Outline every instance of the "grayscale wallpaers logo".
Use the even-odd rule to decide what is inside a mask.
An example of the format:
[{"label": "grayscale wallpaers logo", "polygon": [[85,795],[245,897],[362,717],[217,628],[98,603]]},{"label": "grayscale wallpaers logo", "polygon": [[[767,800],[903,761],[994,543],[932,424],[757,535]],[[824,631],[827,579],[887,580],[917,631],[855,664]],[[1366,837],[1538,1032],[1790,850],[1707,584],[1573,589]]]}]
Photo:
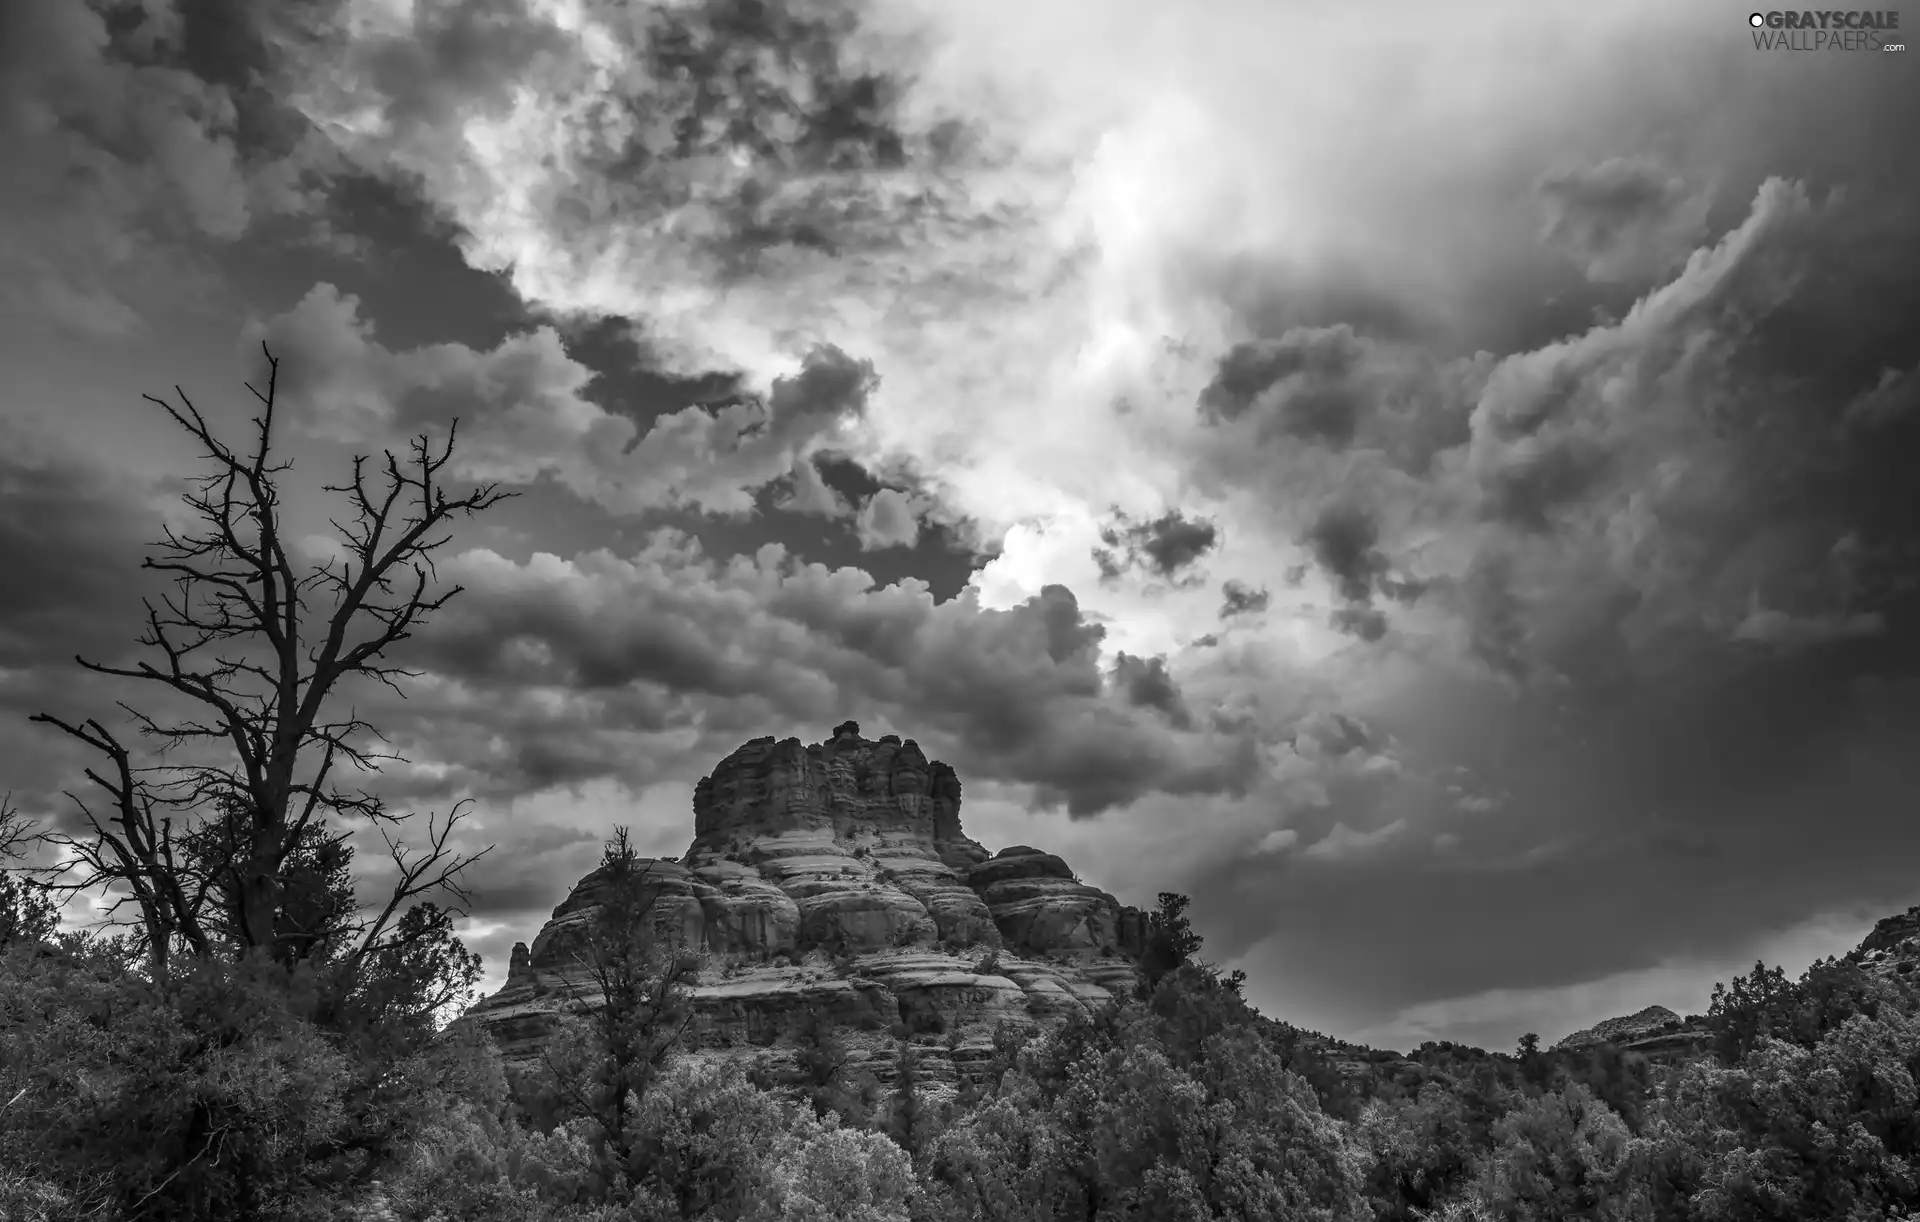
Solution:
[{"label": "grayscale wallpaers logo", "polygon": [[1896,11],[1769,11],[1752,13],[1748,19],[1756,49],[1794,51],[1905,51],[1905,44],[1897,40],[1901,15]]}]

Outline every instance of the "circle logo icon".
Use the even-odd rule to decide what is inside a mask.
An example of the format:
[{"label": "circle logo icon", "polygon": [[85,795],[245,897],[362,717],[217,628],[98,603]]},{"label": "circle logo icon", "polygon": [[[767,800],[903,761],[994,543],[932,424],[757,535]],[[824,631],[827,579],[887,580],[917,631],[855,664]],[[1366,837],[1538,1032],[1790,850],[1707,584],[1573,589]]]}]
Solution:
[{"label": "circle logo icon", "polygon": [[1749,20],[1750,27],[1758,28],[1763,26],[1765,19],[1763,14],[1756,12],[1750,15]]}]

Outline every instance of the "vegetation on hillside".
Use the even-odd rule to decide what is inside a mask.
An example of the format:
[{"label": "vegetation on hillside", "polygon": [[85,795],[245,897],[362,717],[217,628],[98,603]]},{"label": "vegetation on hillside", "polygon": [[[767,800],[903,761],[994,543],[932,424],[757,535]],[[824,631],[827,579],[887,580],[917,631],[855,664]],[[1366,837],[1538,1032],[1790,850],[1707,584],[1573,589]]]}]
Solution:
[{"label": "vegetation on hillside", "polygon": [[[697,1034],[687,991],[694,958],[656,930],[651,889],[622,832],[606,846],[609,892],[580,947],[596,1001],[537,1072],[509,1075],[485,1035],[445,1019],[471,990],[478,968],[433,893],[461,894],[442,823],[418,859],[393,842],[401,880],[371,914],[357,902],[351,848],[329,819],[394,823],[378,800],[332,786],[331,768],[365,741],[354,717],[330,720],[330,699],[351,680],[392,680],[379,654],[453,593],[429,594],[425,557],[449,511],[484,509],[491,492],[448,499],[432,478],[450,451],[416,447],[412,469],[388,456],[386,494],[355,477],[340,489],[361,516],[348,546],[358,565],[297,581],[278,543],[269,386],[255,451],[226,451],[189,408],[174,415],[207,445],[219,473],[189,502],[212,526],[201,541],[172,540],[181,599],[149,614],[148,665],[95,668],[203,705],[208,722],[135,717],[164,766],[151,772],[100,721],[50,722],[100,753],[86,835],[54,836],[84,875],[0,870],[0,1219],[490,1222],[684,1219],[885,1222],[1560,1220],[1884,1219],[1920,1210],[1920,997],[1903,981],[1829,959],[1795,981],[1764,965],[1715,992],[1700,1056],[1658,1063],[1608,1045],[1554,1052],[1528,1036],[1512,1054],[1430,1043],[1403,1057],[1344,1045],[1263,1017],[1241,997],[1243,978],[1204,962],[1181,895],[1159,897],[1136,995],[1032,1038],[1000,1029],[985,1074],[956,1092],[933,1087],[922,1067],[927,1035],[897,1027],[883,1076],[816,1021],[785,1068],[685,1055]],[[58,933],[49,896],[110,885],[133,909],[129,930],[111,935]],[[45,837],[1,805],[0,854],[13,863]],[[306,601],[326,592],[336,601],[317,632],[305,628]],[[219,641],[227,659],[196,666],[192,644]]]}]

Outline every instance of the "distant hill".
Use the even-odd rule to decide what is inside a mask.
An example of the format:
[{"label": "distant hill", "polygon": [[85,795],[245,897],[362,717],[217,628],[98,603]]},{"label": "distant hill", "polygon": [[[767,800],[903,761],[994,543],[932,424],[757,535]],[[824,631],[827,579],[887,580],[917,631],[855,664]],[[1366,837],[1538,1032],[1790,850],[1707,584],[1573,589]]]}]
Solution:
[{"label": "distant hill", "polygon": [[1569,1051],[1606,1044],[1648,1053],[1664,1051],[1683,1051],[1698,1044],[1701,1032],[1690,1026],[1683,1018],[1666,1007],[1652,1005],[1632,1015],[1607,1019],[1590,1027],[1570,1034],[1553,1046],[1555,1051]]},{"label": "distant hill", "polygon": [[[1571,1034],[1554,1045],[1555,1050],[1575,1050],[1606,1044],[1649,1055],[1690,1055],[1705,1046],[1705,1029],[1662,1006],[1655,1005],[1629,1016],[1611,1018]],[[1911,977],[1920,970],[1920,904],[1881,920],[1843,960],[1873,975],[1885,977]]]}]

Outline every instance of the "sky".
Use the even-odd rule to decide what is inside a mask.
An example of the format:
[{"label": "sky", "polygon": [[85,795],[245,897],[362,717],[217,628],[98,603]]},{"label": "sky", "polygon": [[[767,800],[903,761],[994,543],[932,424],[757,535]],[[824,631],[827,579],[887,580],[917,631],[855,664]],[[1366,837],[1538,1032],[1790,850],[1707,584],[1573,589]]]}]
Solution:
[{"label": "sky", "polygon": [[692,785],[747,738],[898,733],[957,767],[976,840],[1045,847],[1130,904],[1182,891],[1213,960],[1248,971],[1248,996],[1273,1017],[1380,1046],[1550,1038],[1650,1004],[1703,1011],[1711,986],[1763,958],[1799,970],[1920,897],[1920,495],[1920,163],[1899,153],[1920,110],[1920,56],[1886,49],[1758,49],[1747,11],[1724,4],[991,0],[300,0],[14,0],[0,11],[0,363],[0,787],[46,825],[72,828],[85,751],[27,715],[108,716],[135,693],[70,661],[129,659],[152,580],[137,565],[200,465],[192,442],[144,395],[183,392],[229,437],[244,437],[266,348],[276,357],[289,521],[308,558],[326,557],[328,493],[354,457],[460,427],[452,476],[518,494],[453,534],[437,571],[464,590],[398,654],[418,678],[354,697],[403,759],[367,781],[400,810],[466,809],[474,902],[463,930],[494,985],[618,822],[645,851],[676,857],[690,840]]}]

